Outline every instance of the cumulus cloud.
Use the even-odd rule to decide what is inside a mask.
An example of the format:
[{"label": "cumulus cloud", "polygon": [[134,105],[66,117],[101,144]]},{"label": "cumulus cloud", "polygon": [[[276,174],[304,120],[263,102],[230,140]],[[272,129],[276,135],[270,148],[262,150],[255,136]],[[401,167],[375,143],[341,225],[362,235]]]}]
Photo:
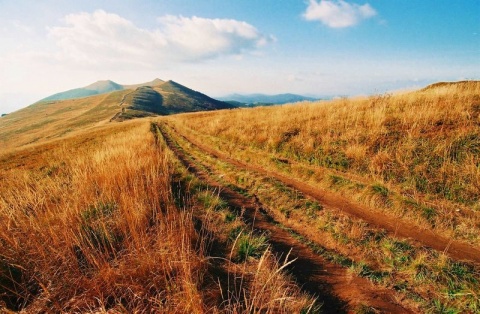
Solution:
[{"label": "cumulus cloud", "polygon": [[116,14],[109,13],[102,10],[98,10],[92,13],[69,14],[64,19],[66,26],[49,28],[49,35],[53,38],[60,49],[57,57],[84,63],[98,65],[132,65],[154,66],[171,62],[189,62],[209,59],[224,55],[238,55],[255,50],[273,40],[272,37],[263,35],[253,26],[245,22],[229,19],[210,19],[197,17],[165,16],[158,19],[158,27],[151,29],[140,28],[130,21]]},{"label": "cumulus cloud", "polygon": [[360,5],[352,3],[352,4],[342,0],[335,1],[325,0],[320,0],[318,3],[317,0],[310,0],[309,4],[303,16],[307,21],[319,21],[325,25],[332,28],[341,28],[350,27],[358,24],[363,20],[370,18],[376,15],[378,13],[368,4]]}]

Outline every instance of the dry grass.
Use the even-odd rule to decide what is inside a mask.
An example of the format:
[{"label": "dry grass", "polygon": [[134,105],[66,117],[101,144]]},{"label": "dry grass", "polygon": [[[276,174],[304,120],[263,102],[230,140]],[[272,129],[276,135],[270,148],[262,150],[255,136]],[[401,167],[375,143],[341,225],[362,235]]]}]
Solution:
[{"label": "dry grass", "polygon": [[[226,234],[244,226],[231,214],[223,201],[203,187],[185,172],[152,133],[146,120],[101,126],[115,113],[121,93],[98,96],[98,104],[72,100],[72,109],[61,104],[34,108],[0,119],[0,141],[3,149],[0,156],[0,310],[7,308],[29,312],[97,312],[286,313],[307,310],[312,302],[283,272],[284,267],[258,239],[249,235],[231,242]],[[456,84],[442,84],[417,92],[399,95],[385,95],[353,100],[344,99],[309,104],[180,115],[167,118],[177,126],[235,156],[284,172],[315,185],[328,188],[379,210],[389,212],[419,225],[474,244],[479,244],[480,146],[480,82],[464,82]],[[222,178],[258,195],[262,202],[279,211],[274,214],[283,222],[311,224],[340,254],[320,250],[330,258],[349,265],[354,273],[370,276],[372,280],[428,300],[426,309],[432,312],[451,311],[461,308],[478,311],[478,269],[373,230],[361,222],[309,203],[284,186],[233,169]],[[210,250],[213,239],[233,254],[213,257]],[[16,121],[30,110],[37,110],[41,115],[24,121],[20,129]],[[259,251],[242,259],[240,248],[259,246]],[[174,190],[178,184],[190,187],[180,194]]]},{"label": "dry grass", "polygon": [[[410,220],[424,228],[432,228],[447,235],[473,243],[479,243],[480,207],[480,82],[462,82],[454,84],[443,84],[415,92],[398,95],[383,95],[360,99],[343,99],[277,107],[233,110],[210,113],[186,114],[168,118],[178,126],[238,158],[255,161],[267,167],[284,168],[293,175],[324,187],[333,188],[355,200]],[[334,176],[365,188],[357,190],[331,183]],[[280,159],[289,161],[287,165],[276,162]]]},{"label": "dry grass", "polygon": [[[461,309],[476,312],[480,305],[476,291],[479,287],[479,268],[470,264],[456,261],[438,252],[418,245],[411,241],[387,234],[384,230],[378,230],[359,219],[347,216],[339,210],[322,206],[318,203],[306,198],[296,191],[273,179],[239,168],[206,154],[177,134],[174,139],[200,165],[205,165],[206,169],[226,186],[235,186],[240,190],[259,199],[264,209],[279,223],[292,230],[294,235],[307,244],[316,252],[332,262],[349,268],[357,275],[369,278],[373,282],[382,286],[387,286],[400,294],[400,302],[417,310],[437,313],[441,308],[454,312]],[[339,177],[334,177],[335,185],[353,185],[353,183]],[[380,185],[376,193],[384,193]]]},{"label": "dry grass", "polygon": [[39,102],[4,117],[0,118],[0,143],[4,150],[25,146],[30,146],[50,140],[54,139],[63,138],[67,135],[74,134],[99,125],[103,125],[109,121],[120,109],[119,105],[123,96],[130,91],[126,90],[84,98],[68,100],[58,101]]},{"label": "dry grass", "polygon": [[[207,304],[204,297],[213,292],[204,290],[206,278],[215,278],[215,273],[209,273],[208,239],[202,230],[195,229],[192,207],[178,207],[171,189],[175,170],[170,156],[155,141],[147,121],[116,124],[72,137],[64,141],[57,141],[5,155],[0,166],[2,170],[0,177],[0,310],[7,308],[29,312],[156,312],[171,313],[236,312],[236,300],[225,299],[221,304]],[[292,287],[271,255],[265,253],[261,259],[251,262],[259,271],[251,282],[253,287],[243,287],[249,302],[242,300],[242,304],[257,304],[255,298],[269,297],[259,287],[275,282],[276,292],[296,302],[283,302],[272,298],[266,312],[278,309],[287,313],[290,306],[303,306],[308,300]]]}]

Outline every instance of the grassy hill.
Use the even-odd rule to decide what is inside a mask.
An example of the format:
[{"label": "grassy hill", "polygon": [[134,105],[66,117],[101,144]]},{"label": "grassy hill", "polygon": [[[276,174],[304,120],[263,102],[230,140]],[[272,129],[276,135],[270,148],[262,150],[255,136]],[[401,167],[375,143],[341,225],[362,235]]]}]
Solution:
[{"label": "grassy hill", "polygon": [[109,80],[99,81],[85,87],[73,89],[55,94],[47,97],[41,100],[41,102],[46,101],[62,100],[80,98],[95,95],[107,93],[114,91],[123,90],[124,88],[123,86],[114,82]]},{"label": "grassy hill", "polygon": [[128,91],[117,91],[115,92],[76,99],[53,101],[47,101],[39,102],[1,118],[0,123],[0,143],[5,149],[39,143],[46,140],[50,140],[59,138],[108,123],[113,116],[119,111],[119,104],[124,94],[128,93]]},{"label": "grassy hill", "polygon": [[415,92],[399,95],[382,95],[356,100],[346,100],[324,101],[302,105],[237,110],[179,118],[186,126],[199,132],[217,136],[222,139],[268,152],[286,158],[339,171],[368,177],[396,188],[407,193],[426,193],[480,209],[478,201],[480,196],[478,171],[473,171],[480,163],[480,81],[454,83],[438,83]]},{"label": "grassy hill", "polygon": [[[250,307],[268,309],[267,313],[282,313],[299,312],[310,307],[314,300],[304,295],[284,273],[271,253],[254,247],[241,250],[227,236],[245,231],[242,240],[247,246],[253,237],[240,220],[222,226],[228,210],[209,202],[220,202],[218,196],[200,183],[186,176],[185,171],[173,158],[150,121],[143,119],[119,123],[111,123],[95,129],[90,129],[61,140],[55,140],[5,155],[3,150],[0,160],[0,312],[20,311],[27,313],[52,312],[72,313],[113,312],[144,313],[205,312],[228,313],[247,312]],[[212,242],[219,249],[236,253],[217,258],[219,253],[212,253]],[[262,300],[276,300],[282,298],[287,300],[265,304]],[[186,187],[191,185],[199,188],[189,192]],[[222,276],[221,287],[217,281],[218,276]],[[224,274],[233,281],[223,280]],[[259,289],[268,286],[276,289]]]},{"label": "grassy hill", "polygon": [[139,87],[146,86],[150,87],[155,86],[164,82],[158,78],[150,82],[143,83],[131,85],[122,85],[109,80],[98,81],[92,84],[85,87],[73,89],[55,94],[47,97],[39,101],[41,102],[48,101],[61,100],[74,99],[79,98],[108,93],[115,91],[123,90],[128,89],[134,89]]},{"label": "grassy hill", "polygon": [[199,92],[193,90],[173,81],[167,81],[154,86],[145,86],[139,87],[127,95],[126,95],[121,104],[122,110],[114,119],[119,121],[139,117],[150,116],[153,114],[165,115],[186,112],[206,111],[213,110],[235,108],[230,104],[213,99]]},{"label": "grassy hill", "polygon": [[[110,81],[100,81],[84,88],[54,95],[23,109],[3,117],[0,120],[0,144],[6,148],[23,146],[57,138],[114,121],[122,121],[127,119],[184,112],[232,108],[233,106],[216,100],[172,81],[165,82],[156,78],[154,81],[135,85],[120,85]],[[74,98],[74,99],[54,100],[58,98]]]},{"label": "grassy hill", "polygon": [[[438,83],[414,92],[270,107],[212,111],[229,106],[172,81],[159,81],[77,99],[39,102],[0,119],[0,312],[82,312],[309,313],[327,312],[378,313],[475,313],[479,311],[480,267],[478,253],[480,243],[480,82]],[[440,241],[441,245],[428,245],[426,238]]]},{"label": "grassy hill", "polygon": [[[318,245],[340,252],[369,268],[365,275],[373,276],[372,280],[408,293],[407,298],[413,298],[422,305],[415,312],[477,312],[480,307],[478,295],[465,292],[479,289],[469,285],[479,286],[480,270],[472,264],[462,264],[465,271],[461,276],[447,264],[455,268],[461,264],[458,258],[449,260],[444,254],[451,252],[449,243],[456,242],[466,244],[474,251],[480,249],[480,81],[468,81],[434,84],[418,91],[400,94],[389,94],[353,99],[342,99],[274,107],[244,108],[213,113],[207,112],[167,117],[178,142],[187,147],[194,147],[193,158],[200,161],[207,170],[218,173],[226,182],[255,195],[266,208],[270,205],[270,210],[276,221],[282,223]],[[311,199],[294,202],[303,196],[295,190],[291,190],[277,182],[271,183],[271,174],[278,174],[276,178],[292,178],[325,196],[317,198],[322,205],[331,194],[333,199],[344,199],[338,206],[312,206]],[[393,220],[390,231],[391,239],[384,238],[387,230],[375,228],[363,219],[356,219],[342,213],[349,202],[363,206],[363,211],[379,216],[383,215]],[[415,241],[432,234],[438,235],[444,242],[439,252],[429,251]],[[418,238],[398,238],[398,234],[406,230],[407,226],[421,231]],[[288,193],[293,204],[287,204]],[[212,153],[220,161],[211,158]],[[270,176],[261,177],[260,172]]]}]

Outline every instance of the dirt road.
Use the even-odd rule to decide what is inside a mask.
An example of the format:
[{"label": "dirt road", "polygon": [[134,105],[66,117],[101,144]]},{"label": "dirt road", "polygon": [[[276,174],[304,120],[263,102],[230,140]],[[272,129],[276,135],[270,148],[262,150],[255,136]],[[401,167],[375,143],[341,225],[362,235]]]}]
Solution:
[{"label": "dirt road", "polygon": [[389,234],[402,238],[414,240],[420,244],[446,254],[452,258],[458,260],[467,260],[480,264],[480,249],[469,244],[447,238],[430,230],[422,229],[415,225],[403,221],[397,218],[377,211],[373,211],[366,207],[352,202],[343,197],[326,190],[313,187],[303,182],[274,171],[267,170],[257,165],[237,160],[202,143],[187,134],[183,134],[178,131],[174,127],[170,126],[172,130],[197,147],[201,150],[221,160],[246,170],[253,171],[269,177],[274,178],[282,182],[286,185],[299,191],[315,199],[323,205],[338,209],[348,214],[361,219],[367,222],[374,227],[385,229]]},{"label": "dirt road", "polygon": [[289,270],[303,290],[318,297],[324,304],[321,309],[326,313],[348,313],[352,312],[361,305],[371,307],[382,313],[413,313],[413,311],[405,308],[396,301],[398,295],[392,290],[374,285],[366,279],[356,276],[343,267],[330,263],[314,252],[305,244],[296,239],[286,230],[280,227],[263,209],[259,201],[242,195],[228,187],[221,185],[206,172],[197,167],[185,151],[178,147],[166,131],[159,128],[168,146],[188,170],[211,187],[218,190],[222,199],[226,200],[232,209],[242,213],[245,221],[252,225],[257,232],[267,232],[269,236],[269,242],[273,250],[277,255],[285,257],[290,253],[290,258],[296,258]]}]

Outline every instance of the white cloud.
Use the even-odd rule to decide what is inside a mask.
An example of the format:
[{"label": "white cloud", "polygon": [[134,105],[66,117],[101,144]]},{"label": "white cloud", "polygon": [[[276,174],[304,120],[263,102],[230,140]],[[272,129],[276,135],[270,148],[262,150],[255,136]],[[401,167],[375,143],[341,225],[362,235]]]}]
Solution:
[{"label": "white cloud", "polygon": [[307,21],[319,21],[329,27],[334,28],[342,28],[354,26],[361,22],[362,20],[370,18],[376,15],[377,13],[368,3],[363,5],[351,4],[342,0],[335,1],[325,0],[320,0],[320,3],[315,0],[310,0],[309,4],[303,16]]},{"label": "white cloud", "polygon": [[56,58],[75,61],[81,64],[108,67],[130,68],[134,66],[157,67],[173,62],[189,62],[209,59],[224,55],[237,55],[252,51],[274,39],[260,33],[255,27],[245,22],[229,19],[209,19],[197,17],[165,16],[158,19],[159,27],[154,29],[146,29],[138,27],[130,21],[118,15],[98,10],[92,13],[71,14],[65,17],[66,26],[49,28],[49,36],[53,38],[60,49],[57,53]]},{"label": "white cloud", "polygon": [[215,57],[224,54],[235,55],[240,54],[245,51],[252,51],[259,47],[268,43],[271,39],[260,34],[256,28],[248,23],[230,19],[208,19],[196,17],[191,18],[172,16],[166,16],[158,19],[162,26],[163,36],[167,43],[168,48],[183,59],[190,60],[202,59]]}]

